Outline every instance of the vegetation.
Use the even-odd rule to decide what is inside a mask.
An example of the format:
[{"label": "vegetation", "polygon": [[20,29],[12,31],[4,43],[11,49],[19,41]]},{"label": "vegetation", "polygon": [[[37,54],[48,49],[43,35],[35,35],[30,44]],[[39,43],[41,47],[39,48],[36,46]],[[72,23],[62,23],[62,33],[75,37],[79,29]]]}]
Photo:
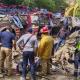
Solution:
[{"label": "vegetation", "polygon": [[80,5],[76,10],[75,16],[80,18]]},{"label": "vegetation", "polygon": [[24,1],[22,0],[0,0],[5,4],[11,5],[14,4],[20,4]]},{"label": "vegetation", "polygon": [[10,5],[15,4],[19,4],[26,5],[30,7],[34,7],[45,8],[51,11],[56,11],[62,9],[60,8],[65,8],[66,5],[65,0],[2,0],[3,3]]},{"label": "vegetation", "polygon": [[55,10],[55,5],[56,7],[55,2],[54,0],[37,0],[36,2],[38,7],[41,8],[45,8],[51,11]]},{"label": "vegetation", "polygon": [[26,5],[32,8],[37,6],[35,0],[22,0],[24,1],[20,4],[25,5]]},{"label": "vegetation", "polygon": [[56,2],[55,3],[56,7],[55,5],[57,11],[61,10],[62,9],[66,9],[64,8],[68,6],[66,2],[66,0],[52,0]]}]

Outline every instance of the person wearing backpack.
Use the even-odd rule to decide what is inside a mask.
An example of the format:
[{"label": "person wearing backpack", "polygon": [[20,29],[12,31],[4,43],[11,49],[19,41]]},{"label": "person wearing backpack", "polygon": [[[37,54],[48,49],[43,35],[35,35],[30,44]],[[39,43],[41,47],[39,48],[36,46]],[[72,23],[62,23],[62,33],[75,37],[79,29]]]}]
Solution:
[{"label": "person wearing backpack", "polygon": [[23,45],[24,43],[23,47],[23,51],[22,49],[23,55],[22,53],[23,58],[23,62],[22,71],[22,75],[21,80],[26,80],[27,69],[26,71],[26,69],[29,61],[30,65],[30,69],[31,75],[31,80],[36,80],[35,72],[34,67],[34,62],[35,52],[38,46],[38,42],[37,38],[33,33],[32,27],[31,29],[30,27],[27,31],[27,33],[21,36],[19,40],[17,41],[17,45],[20,45],[20,43],[23,39]]}]

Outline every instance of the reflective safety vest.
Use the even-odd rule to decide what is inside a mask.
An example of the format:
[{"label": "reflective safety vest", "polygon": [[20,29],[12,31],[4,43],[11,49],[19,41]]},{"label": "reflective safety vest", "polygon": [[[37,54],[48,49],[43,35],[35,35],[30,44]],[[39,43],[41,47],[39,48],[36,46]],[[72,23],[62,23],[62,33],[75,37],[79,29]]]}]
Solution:
[{"label": "reflective safety vest", "polygon": [[80,50],[80,41],[79,41],[76,46],[76,48],[79,52]]}]

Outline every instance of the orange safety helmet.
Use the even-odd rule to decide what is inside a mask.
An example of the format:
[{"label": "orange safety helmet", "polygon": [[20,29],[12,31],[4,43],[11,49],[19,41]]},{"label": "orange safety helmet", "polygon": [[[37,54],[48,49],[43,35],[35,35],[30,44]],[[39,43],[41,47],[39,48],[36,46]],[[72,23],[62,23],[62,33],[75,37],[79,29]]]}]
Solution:
[{"label": "orange safety helmet", "polygon": [[40,31],[42,33],[48,33],[49,31],[47,26],[43,27]]}]

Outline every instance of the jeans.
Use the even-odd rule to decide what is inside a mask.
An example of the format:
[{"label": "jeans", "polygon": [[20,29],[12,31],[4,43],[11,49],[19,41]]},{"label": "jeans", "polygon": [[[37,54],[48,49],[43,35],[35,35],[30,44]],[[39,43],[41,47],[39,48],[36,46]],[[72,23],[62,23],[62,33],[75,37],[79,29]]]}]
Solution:
[{"label": "jeans", "polygon": [[22,77],[24,77],[25,79],[26,80],[26,76],[27,72],[26,67],[27,69],[28,61],[30,64],[30,68],[31,76],[31,80],[36,80],[35,77],[34,62],[34,52],[29,51],[25,51],[24,53],[23,51],[23,65],[22,69],[23,67],[22,72]]},{"label": "jeans", "polygon": [[76,51],[74,57],[74,68],[75,66],[74,76],[76,77],[80,76],[80,52]]},{"label": "jeans", "polygon": [[61,45],[61,44],[65,44],[65,39],[63,38],[59,38],[59,41],[56,46],[55,51],[57,51]]}]

